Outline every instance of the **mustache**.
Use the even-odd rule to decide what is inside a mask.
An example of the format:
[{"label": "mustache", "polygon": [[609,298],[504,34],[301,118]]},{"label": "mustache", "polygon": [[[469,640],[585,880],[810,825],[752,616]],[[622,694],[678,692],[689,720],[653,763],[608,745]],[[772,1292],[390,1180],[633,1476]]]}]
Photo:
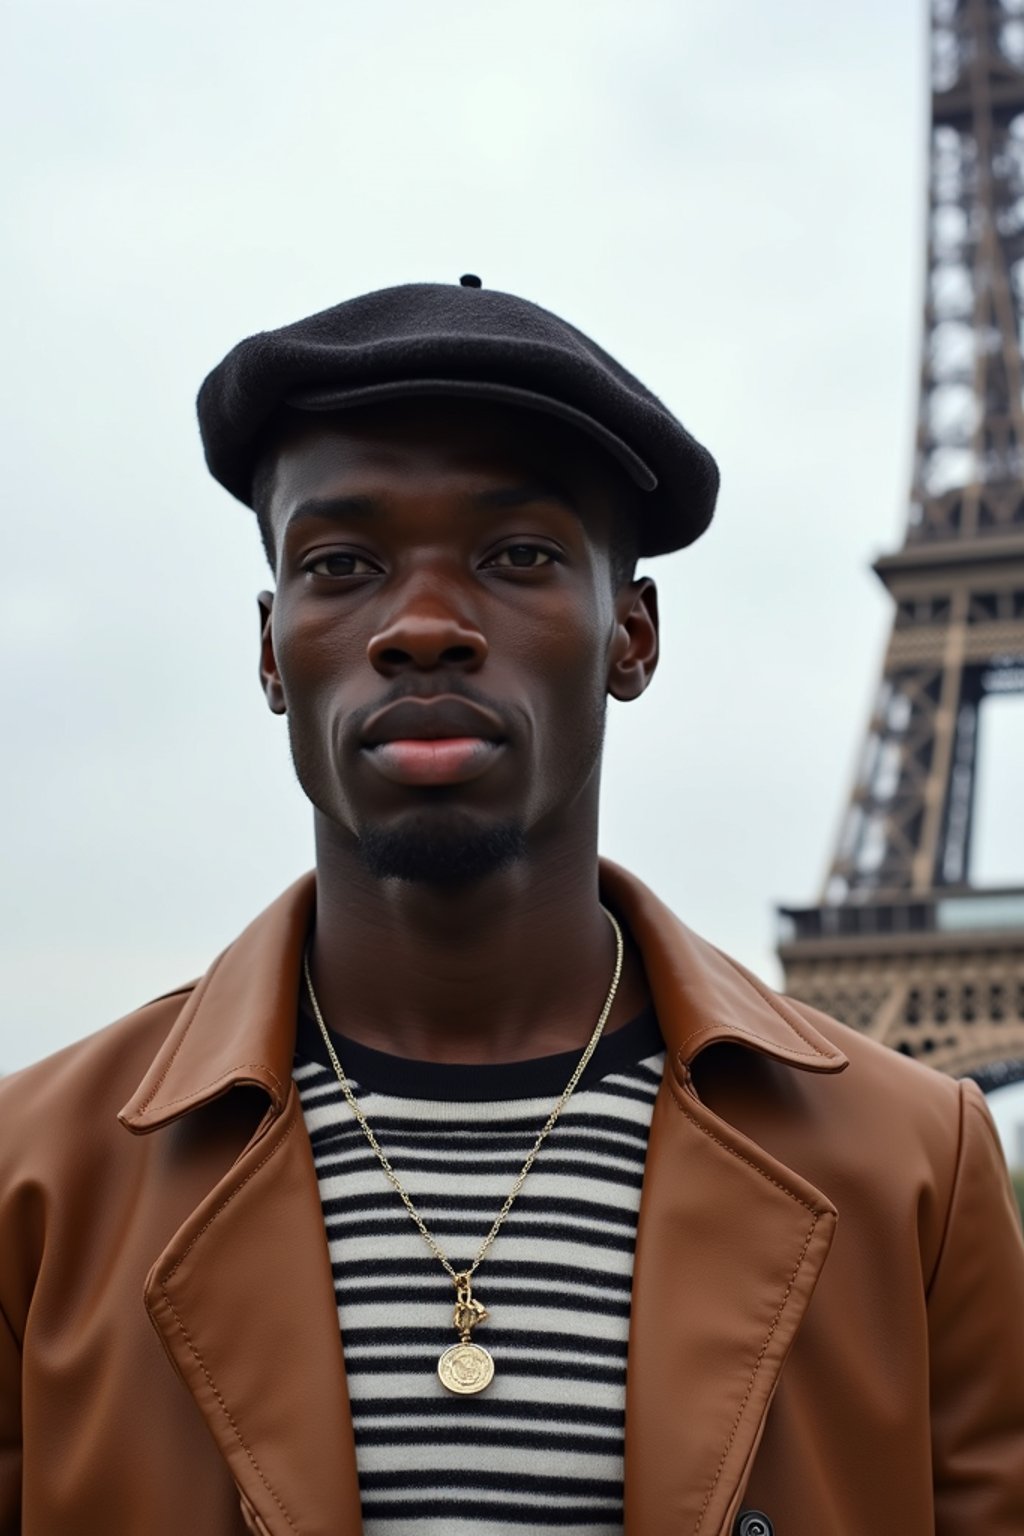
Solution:
[{"label": "mustache", "polygon": [[344,717],[344,727],[347,736],[350,732],[362,733],[370,719],[391,706],[408,700],[425,701],[439,697],[456,698],[498,717],[504,723],[509,722],[509,707],[505,704],[500,704],[485,693],[465,684],[465,679],[434,676],[420,680],[403,679],[382,695],[367,703],[347,712]]}]

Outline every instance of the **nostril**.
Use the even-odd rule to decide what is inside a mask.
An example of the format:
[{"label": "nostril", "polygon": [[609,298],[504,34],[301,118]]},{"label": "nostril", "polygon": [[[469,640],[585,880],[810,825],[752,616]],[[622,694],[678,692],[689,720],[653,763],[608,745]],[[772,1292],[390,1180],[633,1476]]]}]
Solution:
[{"label": "nostril", "polygon": [[476,626],[447,617],[439,618],[417,613],[403,613],[381,629],[368,642],[367,655],[371,665],[383,672],[393,674],[408,668],[434,670],[446,666],[466,670],[477,669],[487,657],[487,642]]}]

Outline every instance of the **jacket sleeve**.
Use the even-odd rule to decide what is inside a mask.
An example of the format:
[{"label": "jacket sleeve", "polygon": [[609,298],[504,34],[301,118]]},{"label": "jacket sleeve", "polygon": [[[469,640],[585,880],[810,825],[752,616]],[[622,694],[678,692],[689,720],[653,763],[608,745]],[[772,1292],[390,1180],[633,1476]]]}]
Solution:
[{"label": "jacket sleeve", "polygon": [[937,1536],[962,1536],[969,1531],[988,1536],[1019,1536],[1024,1530],[1024,1249],[1018,1211],[997,1135],[982,1094],[972,1081],[960,1084],[960,1144],[944,1238],[929,1290],[932,1436]]},{"label": "jacket sleeve", "polygon": [[21,1363],[18,1343],[4,1313],[0,1309],[0,1536],[17,1536],[20,1529],[21,1485]]}]

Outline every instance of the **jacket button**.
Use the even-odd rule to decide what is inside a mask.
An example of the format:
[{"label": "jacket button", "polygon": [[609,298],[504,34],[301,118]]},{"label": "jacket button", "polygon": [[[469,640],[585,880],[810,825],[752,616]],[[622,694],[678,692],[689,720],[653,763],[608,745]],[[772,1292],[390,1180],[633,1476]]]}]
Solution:
[{"label": "jacket button", "polygon": [[765,1514],[756,1510],[748,1510],[739,1516],[734,1527],[734,1536],[774,1536],[774,1526]]}]

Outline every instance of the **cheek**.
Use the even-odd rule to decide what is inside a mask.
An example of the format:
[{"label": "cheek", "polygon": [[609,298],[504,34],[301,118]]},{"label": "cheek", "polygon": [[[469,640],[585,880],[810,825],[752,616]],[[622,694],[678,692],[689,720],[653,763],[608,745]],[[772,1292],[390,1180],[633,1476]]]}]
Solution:
[{"label": "cheek", "polygon": [[541,625],[522,628],[518,642],[520,656],[541,681],[553,690],[574,695],[582,688],[588,694],[594,690],[603,695],[606,682],[610,633],[610,626],[602,613],[588,610],[568,614],[561,610],[554,610]]},{"label": "cheek", "polygon": [[[541,776],[550,786],[557,786],[561,796],[578,788],[588,779],[601,755],[606,705],[608,635],[596,616],[590,622],[569,624],[554,619],[538,643],[532,635],[529,648],[531,669],[535,668],[536,686],[535,698],[541,702],[537,746]],[[526,649],[519,651],[525,664]]]},{"label": "cheek", "polygon": [[337,624],[328,627],[308,616],[285,614],[275,630],[275,652],[284,698],[290,751],[297,780],[310,803],[337,827],[350,826],[352,819],[348,787],[341,766],[339,719],[350,707],[349,691],[344,688],[344,679],[352,673],[351,638]]},{"label": "cheek", "polygon": [[503,683],[520,692],[527,706],[544,719],[544,749],[552,737],[564,739],[574,720],[589,720],[601,709],[606,689],[609,649],[615,611],[598,600],[588,584],[580,583],[578,588],[551,594],[541,601],[539,593],[530,594],[534,601],[516,612],[495,615],[489,636],[488,666],[494,675],[508,669]]},{"label": "cheek", "polygon": [[[275,616],[275,653],[283,692],[290,749],[296,774],[308,798],[319,810],[334,819],[343,819],[347,797],[340,768],[340,719],[357,703],[347,683],[358,669],[358,645],[351,626],[325,622],[321,615],[298,608]],[[365,664],[365,644],[361,649]]]},{"label": "cheek", "polygon": [[274,639],[275,655],[289,709],[307,707],[328,689],[336,692],[340,681],[351,675],[361,656],[365,663],[365,642],[360,643],[352,625],[339,622],[336,616],[329,622],[315,610],[298,606],[290,610],[286,605],[280,613],[275,609]]}]

